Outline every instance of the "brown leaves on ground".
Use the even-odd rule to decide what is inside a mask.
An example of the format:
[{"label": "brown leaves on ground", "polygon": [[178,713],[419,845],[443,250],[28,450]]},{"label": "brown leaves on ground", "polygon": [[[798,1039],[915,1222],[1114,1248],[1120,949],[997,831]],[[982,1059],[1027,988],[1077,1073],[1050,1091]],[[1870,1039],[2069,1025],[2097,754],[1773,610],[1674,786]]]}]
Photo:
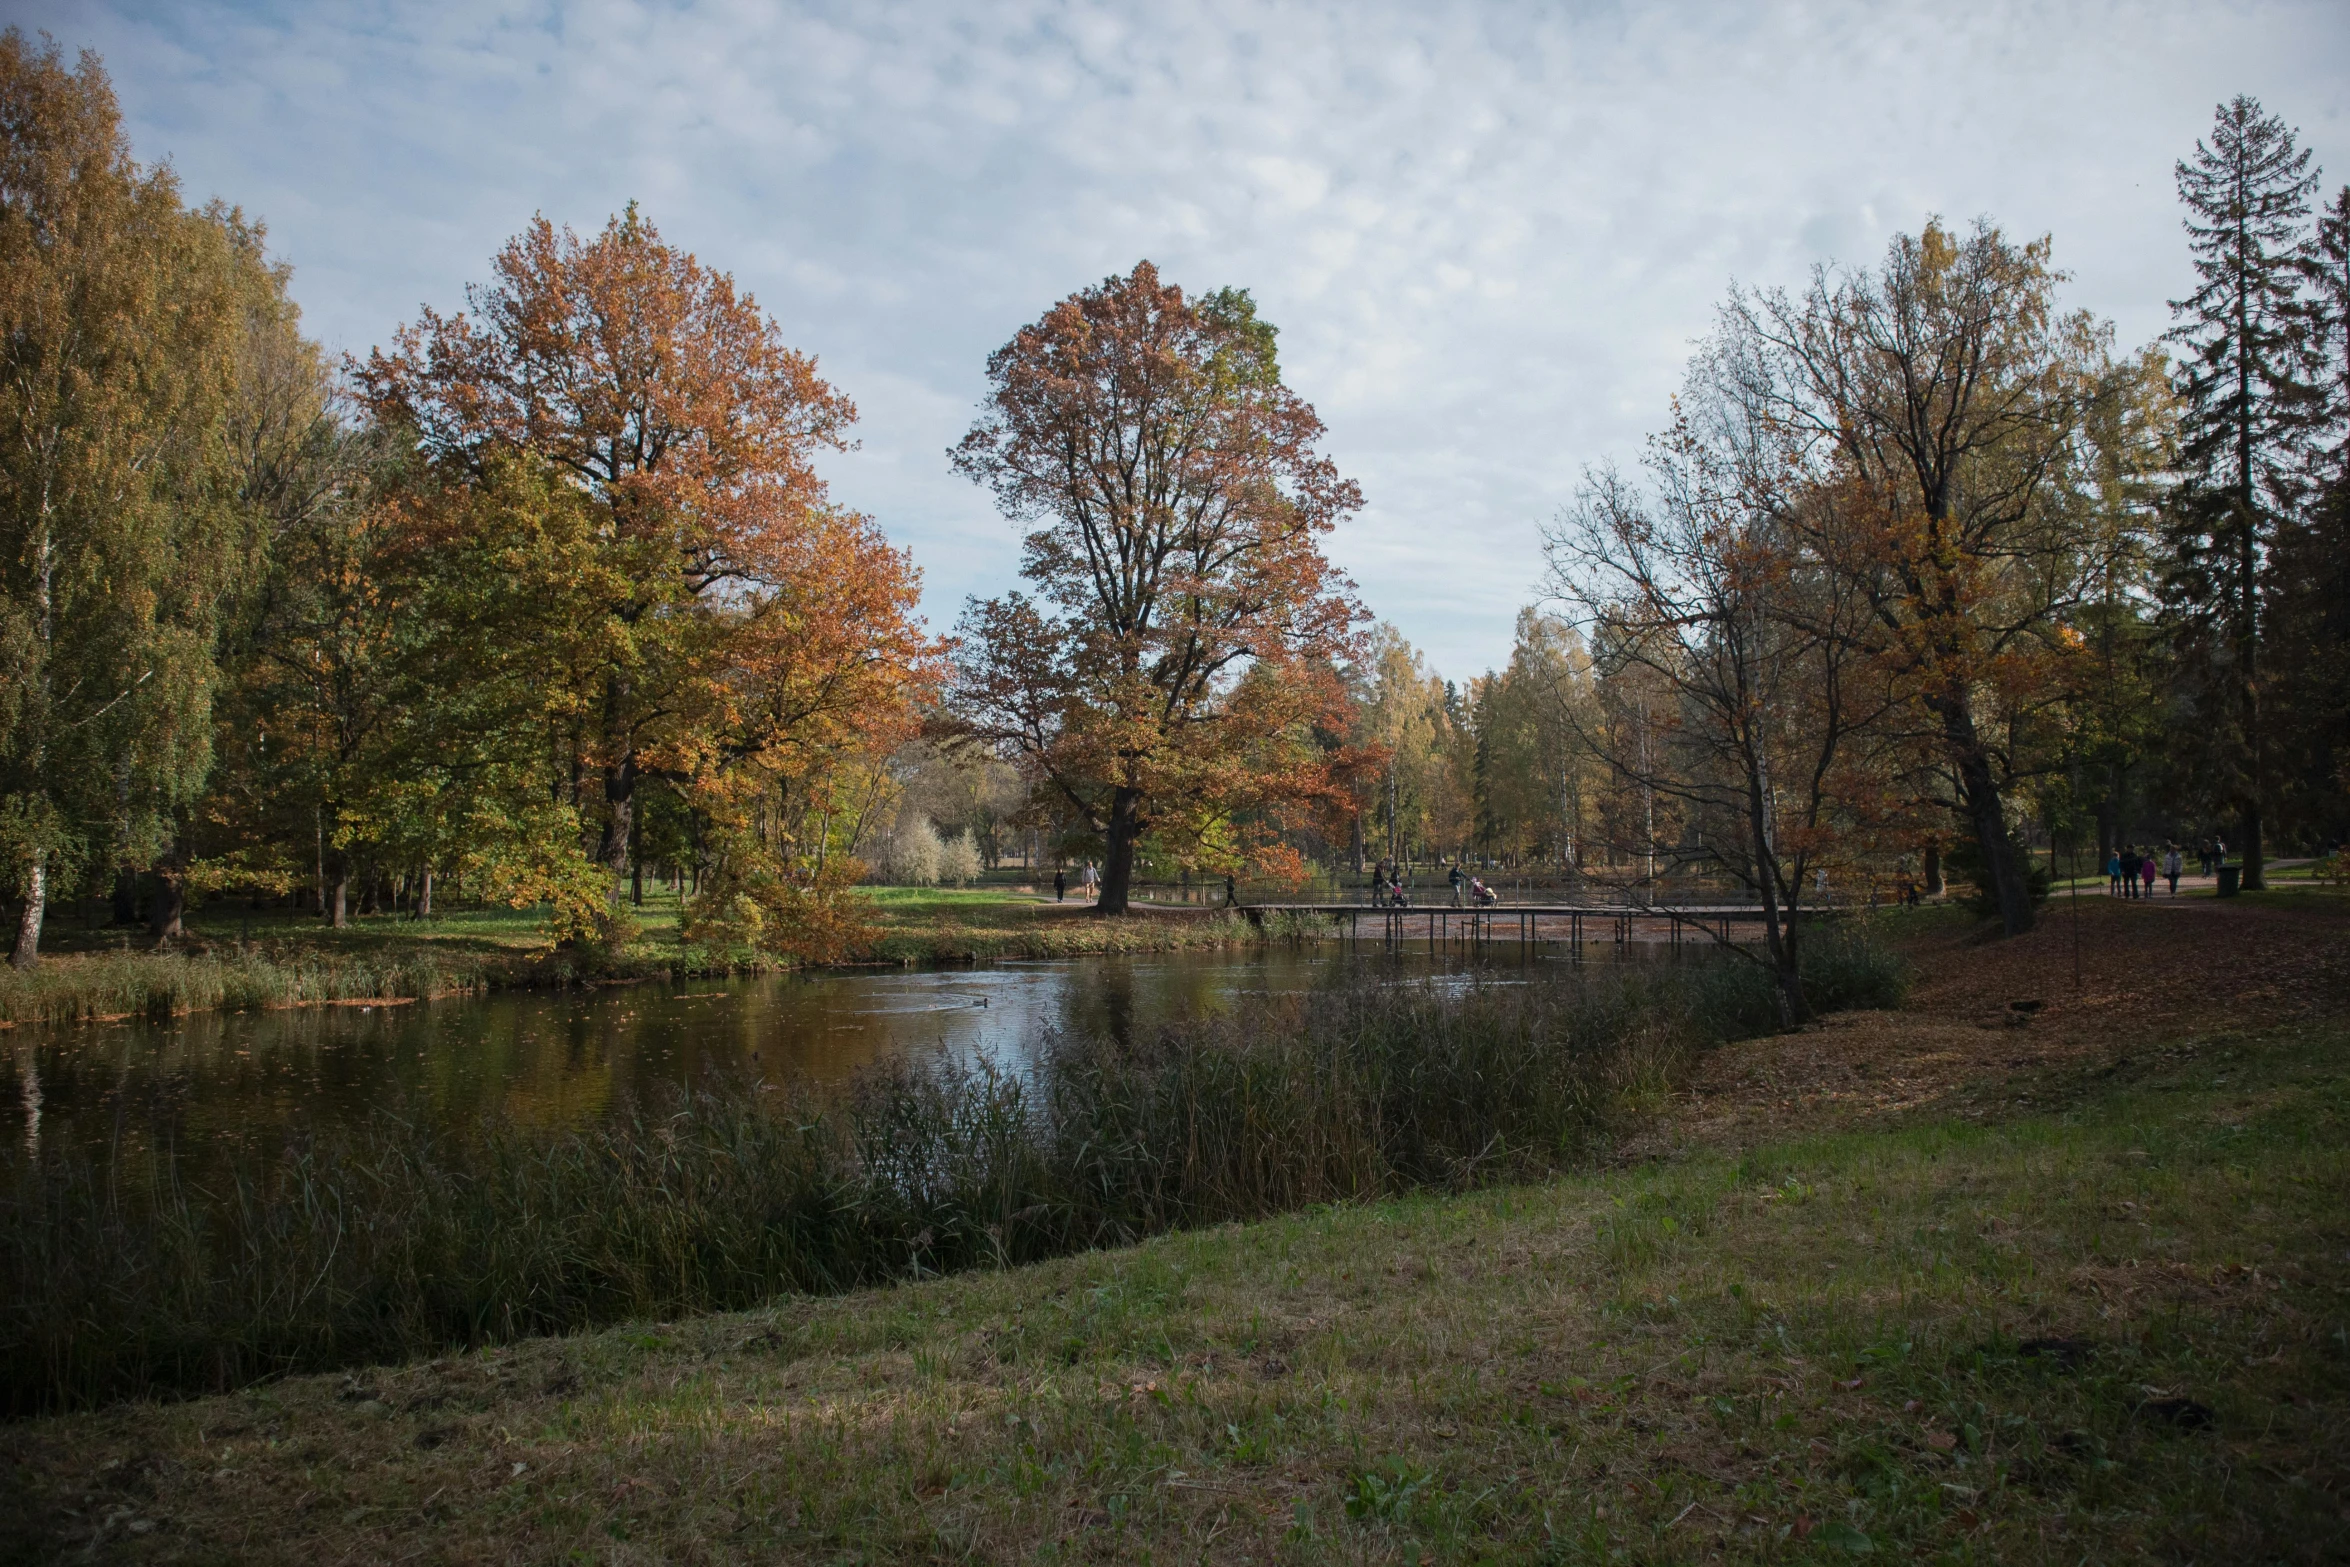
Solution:
[{"label": "brown leaves on ground", "polygon": [[1622,1157],[1639,1159],[1684,1144],[1746,1146],[1817,1122],[1820,1129],[1931,1109],[1983,1115],[1992,1104],[2024,1108],[2063,1094],[2068,1077],[2126,1065],[2132,1056],[2190,1031],[2275,1024],[2350,1011],[2350,919],[2327,900],[2295,908],[2195,898],[2122,901],[2098,897],[2049,904],[2036,930],[2008,941],[1953,922],[1898,941],[1918,970],[1905,1010],[1834,1015],[1802,1033],[1739,1042],[1709,1054],[1668,1114],[1624,1143]]}]

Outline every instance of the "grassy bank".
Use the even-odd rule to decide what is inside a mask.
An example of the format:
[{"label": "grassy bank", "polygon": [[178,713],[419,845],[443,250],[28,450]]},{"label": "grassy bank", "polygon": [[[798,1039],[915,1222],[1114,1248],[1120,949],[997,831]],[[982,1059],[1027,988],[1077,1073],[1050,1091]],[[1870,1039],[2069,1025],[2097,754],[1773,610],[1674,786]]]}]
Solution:
[{"label": "grassy bank", "polygon": [[[1690,1049],[1768,1018],[1768,995],[1749,968],[1723,964],[1608,972],[1586,982],[1390,984],[1361,971],[1312,995],[1261,996],[1223,1016],[1173,1023],[1134,1038],[1064,1037],[1046,1041],[1033,1074],[884,1072],[842,1092],[736,1084],[553,1135],[492,1123],[443,1131],[427,1116],[389,1111],[363,1131],[239,1151],[201,1187],[181,1175],[172,1152],[92,1155],[68,1146],[12,1165],[0,1204],[0,1412],[230,1387],[268,1375],[425,1354],[638,1316],[737,1307],[776,1295],[1034,1260],[1184,1227],[1420,1188],[1526,1177],[1571,1162],[1625,1105],[1662,1089]],[[1857,947],[1823,968],[1823,984],[1893,985],[1884,961]]]},{"label": "grassy bank", "polygon": [[1057,902],[989,889],[861,888],[870,904],[876,936],[856,954],[860,961],[925,965],[951,962],[1049,958],[1242,947],[1296,933],[1284,928],[1269,930],[1239,914],[1210,909],[1140,910],[1124,918],[1104,918],[1080,901]]},{"label": "grassy bank", "polygon": [[2031,1082],[2035,1107],[2002,1120],[1961,1113],[1473,1194],[1405,1194],[1038,1264],[481,1352],[355,1377],[299,1379],[220,1399],[20,1424],[1,1433],[20,1560],[86,1547],[122,1560],[577,1559],[601,1561],[1214,1559],[1297,1562],[2338,1560],[2350,1546],[2350,1317],[2350,1136],[2343,1028],[2316,1025],[2175,1040],[2130,1066]]},{"label": "grassy bank", "polygon": [[[633,913],[637,928],[626,944],[597,954],[558,950],[538,910],[465,910],[418,922],[396,914],[361,917],[339,932],[305,916],[216,905],[190,915],[186,941],[162,952],[124,930],[63,920],[53,925],[43,962],[29,974],[0,966],[0,1026],[310,1005],[363,997],[419,997],[488,989],[562,986],[675,974],[755,971],[775,964],[754,954],[713,952],[681,941],[676,898],[657,890]],[[849,955],[851,963],[926,966],[963,962],[1233,948],[1302,934],[1212,910],[1143,911],[1124,919],[1104,919],[1080,902],[1058,903],[1003,890],[869,888],[857,893],[869,905],[872,936]]]},{"label": "grassy bank", "polygon": [[484,990],[498,982],[517,983],[529,972],[528,964],[498,961],[472,954],[419,949],[402,952],[333,953],[310,950],[227,951],[194,954],[98,953],[50,960],[29,973],[10,972],[0,980],[0,1021],[8,1024],[69,1022],[130,1017],[161,1019],[196,1011],[234,1011],[323,1004],[357,998],[420,998]]}]

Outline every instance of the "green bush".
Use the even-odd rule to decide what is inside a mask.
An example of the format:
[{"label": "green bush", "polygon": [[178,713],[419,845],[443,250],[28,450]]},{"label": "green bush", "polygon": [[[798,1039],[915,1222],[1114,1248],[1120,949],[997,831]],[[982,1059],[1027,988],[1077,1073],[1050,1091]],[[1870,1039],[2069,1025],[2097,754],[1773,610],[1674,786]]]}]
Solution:
[{"label": "green bush", "polygon": [[[1985,917],[1996,917],[1999,912],[1995,892],[1991,884],[1987,860],[1978,842],[1970,836],[1955,843],[1948,852],[1946,863],[1950,875],[1971,887],[1972,891],[1963,901],[1966,907]],[[2026,884],[2030,902],[2036,907],[2044,903],[2052,893],[2053,872],[2046,861],[2020,848],[2016,852],[2023,857]]]}]

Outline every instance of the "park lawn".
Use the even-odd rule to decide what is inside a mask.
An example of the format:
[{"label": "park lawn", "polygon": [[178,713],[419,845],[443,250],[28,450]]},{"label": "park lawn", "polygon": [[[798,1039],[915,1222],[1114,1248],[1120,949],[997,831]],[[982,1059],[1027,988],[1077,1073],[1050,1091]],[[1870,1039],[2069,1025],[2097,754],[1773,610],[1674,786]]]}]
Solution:
[{"label": "park lawn", "polygon": [[967,889],[876,887],[858,889],[871,906],[875,935],[858,949],[858,960],[887,963],[926,963],[1150,952],[1235,946],[1262,940],[1261,932],[1242,918],[1209,909],[1140,909],[1125,918],[1106,918],[1075,897],[1066,900],[998,888]]},{"label": "park lawn", "polygon": [[[1774,1136],[1679,1142],[1668,1157],[1543,1184],[1316,1211],[1025,1268],[522,1345],[357,1376],[300,1378],[238,1395],[30,1422],[0,1433],[0,1510],[16,1560],[82,1550],[127,1561],[982,1559],[1350,1562],[2337,1559],[2350,1548],[2350,1028],[2323,1016],[2256,1030],[2197,1029],[2096,1064],[2066,1062],[1845,1130],[1792,1115]],[[1941,1021],[1873,1013],[1850,1023],[1862,1036]]]}]

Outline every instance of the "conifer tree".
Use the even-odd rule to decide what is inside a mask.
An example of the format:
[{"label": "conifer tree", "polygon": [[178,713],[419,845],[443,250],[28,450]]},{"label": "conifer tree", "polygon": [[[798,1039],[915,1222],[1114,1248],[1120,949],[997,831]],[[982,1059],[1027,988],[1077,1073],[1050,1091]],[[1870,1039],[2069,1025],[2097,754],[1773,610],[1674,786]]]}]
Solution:
[{"label": "conifer tree", "polygon": [[2165,593],[2182,633],[2182,655],[2205,666],[2200,685],[2223,696],[2227,711],[2206,713],[2200,730],[2229,748],[2246,888],[2263,886],[2266,733],[2261,713],[2264,562],[2295,488],[2297,459],[2311,409],[2301,317],[2301,249],[2317,177],[2294,131],[2248,96],[2218,107],[2212,136],[2175,167],[2199,287],[2171,307],[2179,323],[2170,336],[2184,347],[2179,374],[2182,484],[2170,512]]},{"label": "conifer tree", "polygon": [[2305,360],[2311,393],[2296,508],[2280,519],[2274,562],[2273,622],[2277,694],[2274,733],[2289,738],[2291,749],[2279,762],[2278,803],[2292,827],[2309,839],[2338,839],[2350,832],[2350,186],[2345,186],[2323,208],[2300,262],[2307,283],[2303,315]]}]

